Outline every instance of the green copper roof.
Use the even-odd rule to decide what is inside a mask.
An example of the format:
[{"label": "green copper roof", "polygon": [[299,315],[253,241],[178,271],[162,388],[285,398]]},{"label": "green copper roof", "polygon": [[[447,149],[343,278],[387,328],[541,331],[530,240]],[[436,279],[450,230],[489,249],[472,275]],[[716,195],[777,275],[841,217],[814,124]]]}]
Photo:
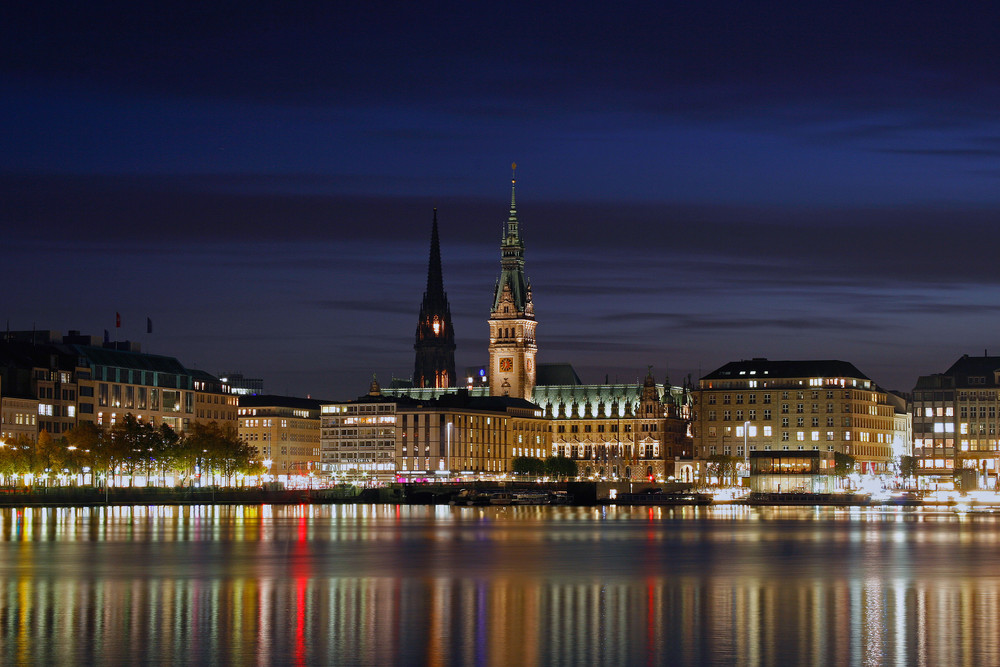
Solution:
[{"label": "green copper roof", "polygon": [[505,225],[503,238],[501,244],[501,273],[496,285],[492,311],[496,312],[498,308],[505,288],[509,288],[515,309],[519,313],[524,313],[530,303],[530,283],[524,273],[524,245],[519,232],[519,223],[516,210],[515,191],[516,179],[512,178],[511,201],[508,220]]}]

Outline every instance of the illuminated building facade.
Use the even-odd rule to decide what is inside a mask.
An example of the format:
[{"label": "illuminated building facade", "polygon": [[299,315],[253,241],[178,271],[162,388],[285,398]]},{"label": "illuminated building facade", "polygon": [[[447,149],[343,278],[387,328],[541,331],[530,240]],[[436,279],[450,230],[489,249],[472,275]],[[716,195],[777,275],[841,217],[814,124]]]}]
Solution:
[{"label": "illuminated building facade", "polygon": [[19,437],[23,437],[32,442],[37,442],[38,428],[37,423],[39,402],[37,398],[25,396],[9,396],[3,395],[0,399],[0,442],[9,442]]},{"label": "illuminated building facade", "polygon": [[472,396],[467,389],[419,389],[382,391],[374,380],[369,393],[353,401],[322,405],[322,470],[336,479],[348,481],[390,481],[394,479],[417,480],[430,478],[451,479],[463,476],[490,479],[502,478],[510,473],[512,461],[519,456],[546,457],[550,449],[550,430],[540,408],[522,399],[508,396],[490,397],[481,391]]},{"label": "illuminated building facade", "polygon": [[490,395],[519,397],[531,401],[536,378],[535,358],[537,351],[535,336],[535,322],[530,283],[524,272],[524,244],[521,238],[515,200],[515,181],[512,177],[511,200],[509,214],[501,244],[501,274],[496,284],[489,322],[490,330],[488,380]]},{"label": "illuminated building facade", "polygon": [[861,472],[881,472],[887,470],[895,455],[894,448],[906,434],[897,433],[896,411],[905,411],[899,398],[882,390],[849,362],[830,360],[806,361],[771,361],[764,358],[746,361],[730,362],[702,378],[694,392],[693,433],[696,456],[704,462],[717,455],[746,458],[745,444],[750,451],[815,451],[841,452],[854,457]]},{"label": "illuminated building facade", "polygon": [[64,337],[57,332],[12,332],[0,346],[0,374],[4,396],[25,396],[37,399],[37,429],[59,437],[83,420],[108,427],[129,412],[138,419],[156,425],[165,424],[181,433],[196,421],[217,421],[235,424],[236,400],[225,384],[204,371],[186,369],[176,358],[140,353],[137,345],[118,343],[102,346],[99,338],[81,335],[75,331]]},{"label": "illuminated building facade", "polygon": [[373,378],[368,394],[355,400],[336,403],[324,403],[321,407],[320,459],[322,472],[337,482],[387,482],[395,479],[396,461],[396,420],[397,400],[390,397],[383,397],[378,382]]},{"label": "illuminated building facade", "polygon": [[470,395],[468,391],[462,389],[429,401],[402,400],[397,406],[396,451],[396,471],[398,476],[408,480],[439,476],[453,478],[459,476],[478,476],[494,479],[510,474],[513,459],[522,456],[542,458],[548,455],[550,439],[549,423],[538,406],[519,398],[508,396],[491,397]]},{"label": "illuminated building facade", "polygon": [[456,380],[454,352],[456,347],[449,304],[444,290],[436,209],[433,218],[427,282],[421,306],[416,333],[413,386],[419,388],[429,387],[438,388],[455,386]]},{"label": "illuminated building facade", "polygon": [[236,371],[229,371],[219,374],[219,380],[229,386],[232,394],[243,395],[264,394],[264,382],[262,378],[250,378],[245,376],[242,372]]},{"label": "illuminated building facade", "polygon": [[238,414],[238,434],[241,440],[256,448],[260,459],[264,461],[269,473],[281,481],[286,481],[295,476],[308,476],[318,470],[320,461],[320,402],[312,399],[269,395],[245,395],[239,397]]},{"label": "illuminated building facade", "polygon": [[[534,402],[542,408],[552,430],[552,455],[569,457],[577,462],[579,475],[588,478],[637,481],[658,480],[683,477],[679,462],[691,458],[692,445],[688,427],[689,393],[682,388],[656,383],[651,369],[641,384],[585,385],[581,384],[539,384],[534,391]],[[543,367],[540,379],[546,380]]]},{"label": "illuminated building facade", "polygon": [[980,485],[994,488],[1000,467],[1000,446],[998,442],[998,421],[1000,385],[1000,357],[964,355],[943,373],[919,377],[913,392],[913,452],[917,465],[917,473],[926,483],[951,486],[955,471],[963,469],[978,471]]}]

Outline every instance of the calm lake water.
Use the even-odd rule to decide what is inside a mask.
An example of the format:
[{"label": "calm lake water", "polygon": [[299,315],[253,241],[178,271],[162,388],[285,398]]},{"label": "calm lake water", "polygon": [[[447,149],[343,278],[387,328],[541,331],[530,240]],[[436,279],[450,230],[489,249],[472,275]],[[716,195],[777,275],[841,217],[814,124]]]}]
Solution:
[{"label": "calm lake water", "polygon": [[88,664],[653,665],[1000,665],[1000,517],[942,510],[802,508],[585,508],[563,507],[476,508],[371,505],[365,506],[229,506],[0,509],[0,664]]}]

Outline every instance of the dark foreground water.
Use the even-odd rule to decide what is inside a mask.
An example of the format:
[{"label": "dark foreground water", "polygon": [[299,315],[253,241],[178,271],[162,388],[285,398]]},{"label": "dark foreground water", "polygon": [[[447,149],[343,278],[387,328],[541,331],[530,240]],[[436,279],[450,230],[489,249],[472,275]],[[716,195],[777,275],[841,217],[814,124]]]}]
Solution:
[{"label": "dark foreground water", "polygon": [[786,508],[468,508],[389,506],[198,506],[53,509],[0,509],[0,664],[123,664],[618,665],[1000,665],[1000,517],[943,511]]}]

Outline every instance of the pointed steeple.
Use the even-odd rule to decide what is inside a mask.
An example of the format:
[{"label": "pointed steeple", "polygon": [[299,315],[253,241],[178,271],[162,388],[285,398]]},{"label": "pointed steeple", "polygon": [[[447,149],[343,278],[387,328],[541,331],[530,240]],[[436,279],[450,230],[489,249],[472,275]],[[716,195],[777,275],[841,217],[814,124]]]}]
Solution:
[{"label": "pointed steeple", "polygon": [[[516,312],[532,314],[530,283],[524,274],[524,244],[520,236],[515,197],[516,177],[516,163],[512,163],[511,202],[508,218],[504,228],[504,233],[501,243],[501,274],[496,284],[494,302],[492,310],[494,314],[500,306],[500,302],[506,298],[510,299]],[[509,297],[503,296],[509,290]]]},{"label": "pointed steeple", "polygon": [[415,387],[426,387],[439,388],[455,386],[456,380],[454,356],[455,344],[449,305],[443,283],[437,213],[435,207],[433,217],[426,289],[424,293],[419,316],[414,348],[416,353],[413,382]]},{"label": "pointed steeple", "polygon": [[447,299],[444,291],[437,217],[437,208],[433,208],[433,216],[431,241],[426,289],[424,295],[424,304],[429,302],[435,305],[440,305],[446,303]]},{"label": "pointed steeple", "polygon": [[509,211],[509,215],[504,236],[505,239],[510,238],[519,239],[519,225],[517,217],[515,193],[516,181],[516,162],[511,165],[512,170],[511,189],[511,202]]}]

